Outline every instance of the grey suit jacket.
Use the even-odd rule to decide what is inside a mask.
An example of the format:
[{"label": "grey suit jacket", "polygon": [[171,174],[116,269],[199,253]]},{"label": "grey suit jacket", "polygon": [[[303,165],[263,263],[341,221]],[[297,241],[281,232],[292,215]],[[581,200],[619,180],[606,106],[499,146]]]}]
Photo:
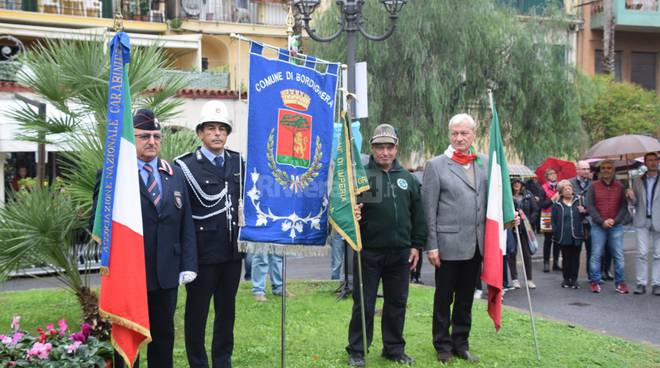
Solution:
[{"label": "grey suit jacket", "polygon": [[469,260],[475,255],[475,246],[478,245],[480,254],[483,255],[483,242],[485,227],[487,187],[487,159],[480,154],[481,164],[475,164],[475,186],[471,185],[463,167],[443,154],[434,158],[428,162],[424,173],[422,189],[422,197],[428,229],[426,250],[439,249],[441,260]]},{"label": "grey suit jacket", "polygon": [[[633,184],[633,188],[636,200],[634,204],[636,209],[635,214],[633,217],[633,227],[644,227],[646,220],[647,193],[644,182],[645,178],[645,175],[634,179]],[[655,231],[660,231],[660,182],[657,182],[655,191],[653,195],[652,212],[651,220]],[[656,181],[660,180],[659,176]],[[648,189],[652,191],[652,188]]]}]

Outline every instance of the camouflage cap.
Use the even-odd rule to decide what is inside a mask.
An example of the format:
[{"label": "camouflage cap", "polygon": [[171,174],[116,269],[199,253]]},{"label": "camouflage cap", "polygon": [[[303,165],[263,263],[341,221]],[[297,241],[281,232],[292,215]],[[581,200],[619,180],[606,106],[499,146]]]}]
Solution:
[{"label": "camouflage cap", "polygon": [[396,131],[394,127],[388,124],[380,124],[375,128],[372,136],[370,140],[370,144],[388,143],[396,145],[398,142],[398,137]]}]

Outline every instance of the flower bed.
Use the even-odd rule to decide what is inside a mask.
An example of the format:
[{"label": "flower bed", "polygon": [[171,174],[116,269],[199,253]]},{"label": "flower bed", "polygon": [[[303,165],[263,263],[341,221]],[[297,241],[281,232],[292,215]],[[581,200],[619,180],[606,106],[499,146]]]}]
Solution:
[{"label": "flower bed", "polygon": [[90,335],[92,328],[87,323],[82,325],[80,331],[74,332],[69,329],[65,320],[58,321],[57,326],[53,324],[48,324],[45,329],[37,328],[36,336],[20,329],[20,316],[15,316],[12,321],[10,333],[0,335],[0,367],[105,367],[105,361],[112,357],[112,347],[108,341],[101,341]]}]

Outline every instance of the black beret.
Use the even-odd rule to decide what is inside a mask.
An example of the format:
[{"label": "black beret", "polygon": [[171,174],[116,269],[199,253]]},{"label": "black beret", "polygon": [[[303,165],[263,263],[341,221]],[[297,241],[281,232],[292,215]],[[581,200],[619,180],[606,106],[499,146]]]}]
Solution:
[{"label": "black beret", "polygon": [[155,117],[155,115],[153,111],[149,109],[139,109],[135,114],[133,118],[133,127],[138,129],[150,131],[159,130],[161,129],[161,125]]}]

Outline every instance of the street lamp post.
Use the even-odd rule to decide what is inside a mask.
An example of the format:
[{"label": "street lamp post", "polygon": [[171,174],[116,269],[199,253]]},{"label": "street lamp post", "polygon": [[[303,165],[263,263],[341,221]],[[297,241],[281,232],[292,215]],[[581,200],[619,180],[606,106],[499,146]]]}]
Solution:
[{"label": "street lamp post", "polygon": [[[362,11],[366,0],[336,0],[340,13],[339,28],[335,33],[330,36],[326,37],[319,36],[310,26],[312,15],[320,3],[320,0],[294,0],[293,4],[303,16],[304,27],[310,37],[317,42],[330,42],[340,36],[342,32],[347,32],[347,58],[346,63],[348,67],[348,89],[350,93],[355,93],[355,62],[357,35],[359,33],[363,35],[366,39],[373,41],[383,41],[392,35],[395,30],[399,12],[408,0],[380,0],[389,15],[390,22],[386,31],[381,35],[373,35],[367,32],[363,27],[363,22]],[[352,98],[350,112],[352,119],[355,115],[354,100]]]}]

